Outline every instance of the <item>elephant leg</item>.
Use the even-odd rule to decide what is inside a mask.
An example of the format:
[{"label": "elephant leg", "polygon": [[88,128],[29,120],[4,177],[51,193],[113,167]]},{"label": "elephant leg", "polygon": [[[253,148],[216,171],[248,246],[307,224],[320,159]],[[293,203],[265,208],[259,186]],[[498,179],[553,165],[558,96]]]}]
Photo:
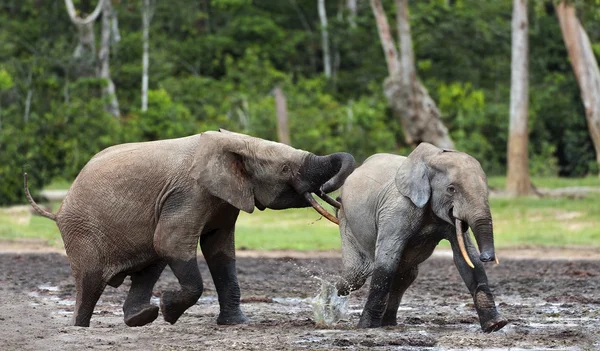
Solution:
[{"label": "elephant leg", "polygon": [[399,263],[405,246],[405,242],[399,239],[399,233],[395,233],[395,229],[389,233],[385,229],[379,233],[378,238],[375,262],[374,268],[371,280],[370,288],[366,303],[357,326],[361,328],[371,328],[380,327],[395,273],[399,268]]},{"label": "elephant leg", "polygon": [[178,280],[181,288],[178,290],[167,290],[162,292],[160,307],[164,320],[172,324],[174,324],[178,319],[187,309],[195,304],[201,296],[203,291],[203,283],[197,263],[196,258],[186,260],[182,260],[177,258],[169,258],[167,261],[169,266]]},{"label": "elephant leg", "polygon": [[164,320],[172,324],[190,307],[196,303],[203,293],[203,281],[199,270],[196,255],[200,230],[196,226],[196,224],[185,219],[189,214],[182,211],[175,214],[169,213],[164,213],[159,222],[154,237],[154,244],[155,250],[161,259],[167,263],[180,284],[180,290],[166,290],[162,292],[160,307]]},{"label": "elephant leg", "polygon": [[93,272],[82,271],[74,273],[76,288],[76,301],[74,315],[74,326],[88,327],[96,304],[105,288],[107,283],[102,276],[102,272],[93,271]]},{"label": "elephant leg", "polygon": [[342,252],[343,272],[336,284],[336,288],[338,292],[338,296],[346,296],[352,291],[360,289],[364,284],[372,271],[372,261],[369,257],[354,240],[355,236],[351,231],[344,218],[340,219],[340,227],[342,246]]},{"label": "elephant leg", "polygon": [[158,317],[159,307],[150,303],[153,288],[165,267],[167,263],[162,261],[150,265],[139,271],[131,274],[131,286],[126,300],[123,306],[125,324],[131,327],[138,326],[142,326],[152,322]]},{"label": "elephant leg", "polygon": [[382,319],[382,326],[392,325],[391,326],[397,325],[397,314],[398,308],[404,293],[417,277],[418,273],[418,266],[414,266],[406,271],[398,272],[395,277],[392,284],[391,290],[389,294],[386,309]]},{"label": "elephant leg", "polygon": [[[220,325],[230,325],[246,323],[248,319],[242,312],[240,308],[240,289],[237,278],[234,241],[234,228],[218,229],[202,234],[200,240],[200,246],[210,271],[218,296],[220,312],[216,322]],[[235,217],[232,222],[235,223]]]},{"label": "elephant leg", "polygon": [[464,236],[468,254],[475,268],[469,267],[461,255],[457,240],[455,236],[451,235],[449,240],[453,251],[454,262],[461,276],[473,298],[475,307],[479,318],[481,327],[484,332],[488,333],[502,329],[507,324],[507,320],[500,315],[496,308],[493,295],[489,287],[486,273],[483,264],[478,258],[478,254],[470,239],[470,236],[467,232]]}]

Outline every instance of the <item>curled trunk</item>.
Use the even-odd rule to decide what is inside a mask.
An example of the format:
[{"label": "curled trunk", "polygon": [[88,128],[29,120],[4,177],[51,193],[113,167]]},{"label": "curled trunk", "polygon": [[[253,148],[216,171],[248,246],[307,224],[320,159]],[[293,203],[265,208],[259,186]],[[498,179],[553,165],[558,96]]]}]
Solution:
[{"label": "curled trunk", "polygon": [[333,206],[339,208],[340,204],[323,194],[325,193],[336,190],[343,185],[344,181],[355,169],[356,163],[352,155],[341,152],[325,156],[310,155],[305,164],[299,171],[300,175],[297,182],[294,185],[295,190],[305,198],[315,210],[332,222],[339,225],[337,218],[329,213],[309,194],[315,192]]},{"label": "curled trunk", "polygon": [[356,163],[354,157],[347,153],[340,152],[323,157],[322,162],[325,167],[329,166],[330,167],[338,170],[337,173],[324,184],[321,186],[320,190],[324,193],[328,193],[338,189],[342,186],[346,178],[353,172],[356,167]]}]

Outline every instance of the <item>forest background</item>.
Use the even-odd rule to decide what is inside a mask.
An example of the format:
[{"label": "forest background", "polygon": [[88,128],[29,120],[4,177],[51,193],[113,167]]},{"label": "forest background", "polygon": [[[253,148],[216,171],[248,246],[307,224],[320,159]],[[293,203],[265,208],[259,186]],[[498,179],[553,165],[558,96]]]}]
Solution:
[{"label": "forest background", "polygon": [[[110,45],[110,71],[119,105],[119,118],[106,111],[102,91],[108,81],[98,78],[92,58],[73,55],[79,43],[78,29],[71,21],[63,1],[0,0],[0,190],[0,205],[23,203],[22,170],[29,171],[32,187],[38,189],[56,179],[72,180],[91,156],[105,147],[119,143],[186,136],[219,127],[277,141],[275,90],[278,86],[286,97],[292,146],[321,154],[344,150],[353,154],[359,162],[375,152],[408,153],[412,147],[405,142],[402,127],[389,107],[381,85],[388,74],[375,20],[368,1],[358,1],[355,13],[347,8],[346,1],[325,1],[331,62],[329,78],[324,73],[322,34],[317,0],[174,0],[153,2],[149,33],[148,109],[142,109],[143,1],[124,0],[112,1],[115,20]],[[477,157],[489,176],[506,174],[511,74],[511,1],[432,0],[410,2],[410,20],[418,75],[441,111],[441,120],[448,129],[456,148]],[[593,144],[588,131],[579,87],[572,69],[552,1],[532,1],[529,13],[529,166],[531,175],[577,177],[598,173]],[[600,55],[600,10],[585,2],[578,5],[578,16],[590,39],[596,56]],[[97,0],[72,1],[81,15],[93,13]],[[394,9],[394,0],[383,0],[384,7]],[[99,19],[94,28],[96,39],[101,37]],[[389,16],[390,26],[394,27],[394,17]]]}]

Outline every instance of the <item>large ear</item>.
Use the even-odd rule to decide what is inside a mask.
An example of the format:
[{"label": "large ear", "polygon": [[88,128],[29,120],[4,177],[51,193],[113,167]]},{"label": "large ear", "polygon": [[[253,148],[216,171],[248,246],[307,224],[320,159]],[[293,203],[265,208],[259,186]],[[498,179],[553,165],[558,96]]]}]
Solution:
[{"label": "large ear", "polygon": [[244,165],[244,160],[242,155],[236,152],[226,140],[214,140],[217,142],[210,149],[213,151],[204,155],[202,160],[197,160],[192,168],[192,172],[199,172],[199,176],[198,181],[208,190],[210,194],[223,200],[235,207],[248,213],[253,213],[255,205],[253,188]]},{"label": "large ear", "polygon": [[430,198],[431,192],[430,180],[428,174],[428,166],[427,162],[428,158],[436,154],[439,154],[442,150],[428,143],[421,143],[408,156],[396,173],[395,180],[396,186],[400,193],[410,199],[418,208],[423,208]]}]

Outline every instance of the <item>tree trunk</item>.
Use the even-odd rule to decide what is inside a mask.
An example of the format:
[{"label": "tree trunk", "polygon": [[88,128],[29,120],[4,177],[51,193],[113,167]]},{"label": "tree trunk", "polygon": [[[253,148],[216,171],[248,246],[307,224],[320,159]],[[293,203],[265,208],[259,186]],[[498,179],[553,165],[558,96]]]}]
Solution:
[{"label": "tree trunk", "polygon": [[402,57],[399,58],[394,41],[392,37],[386,15],[380,0],[370,0],[371,5],[376,21],[388,68],[389,76],[384,83],[384,92],[389,102],[394,114],[400,121],[403,127],[406,143],[415,146],[422,142],[429,142],[439,147],[452,149],[454,146],[447,129],[443,124],[440,118],[440,113],[435,103],[424,86],[417,78],[408,17],[408,8],[405,0],[397,0],[397,7],[398,29]]},{"label": "tree trunk", "polygon": [[277,120],[277,128],[278,138],[279,142],[289,145],[291,145],[290,135],[288,126],[287,105],[286,98],[282,90],[279,86],[275,86],[273,93],[274,92],[276,106]]},{"label": "tree trunk", "polygon": [[388,68],[388,72],[390,76],[398,74],[400,69],[397,50],[389,26],[386,15],[380,0],[370,0],[371,7],[375,18],[381,43],[384,51],[384,54]]},{"label": "tree trunk", "polygon": [[509,135],[508,146],[508,169],[506,191],[509,196],[520,196],[532,194],[529,172],[528,153],[528,33],[527,0],[513,0],[512,32],[511,90]]},{"label": "tree trunk", "polygon": [[95,66],[96,50],[95,41],[94,24],[99,15],[102,11],[102,4],[104,0],[99,0],[97,6],[91,14],[84,18],[80,17],[77,13],[72,1],[73,0],[65,0],[65,3],[69,17],[72,23],[77,27],[79,35],[79,41],[77,46],[74,51],[73,56],[75,60],[83,63],[83,72],[78,73],[81,75],[90,76],[95,75]]},{"label": "tree trunk", "polygon": [[595,149],[597,162],[600,167],[600,71],[591,46],[590,40],[578,19],[577,19],[574,6],[562,2],[556,6],[557,16],[559,20],[562,33],[572,66],[580,88],[580,92],[585,109],[587,124]]},{"label": "tree trunk", "polygon": [[331,61],[329,44],[329,40],[328,23],[325,6],[325,0],[318,0],[318,11],[320,20],[322,41],[323,61],[324,69],[324,73],[327,78],[331,77]]},{"label": "tree trunk", "polygon": [[143,36],[143,49],[142,66],[143,64],[141,95],[141,111],[143,112],[147,111],[148,107],[148,95],[149,73],[148,74],[149,66],[149,31],[150,23],[152,19],[154,10],[150,0],[144,0],[142,8]]},{"label": "tree trunk", "polygon": [[105,104],[105,110],[116,117],[120,116],[119,106],[116,94],[115,86],[111,78],[110,71],[110,42],[112,27],[111,22],[113,14],[112,3],[110,0],[102,0],[102,10],[103,14],[102,19],[101,44],[101,48],[99,52],[99,56],[100,68],[99,77],[106,80],[106,84],[103,90],[103,95],[107,102]]}]

